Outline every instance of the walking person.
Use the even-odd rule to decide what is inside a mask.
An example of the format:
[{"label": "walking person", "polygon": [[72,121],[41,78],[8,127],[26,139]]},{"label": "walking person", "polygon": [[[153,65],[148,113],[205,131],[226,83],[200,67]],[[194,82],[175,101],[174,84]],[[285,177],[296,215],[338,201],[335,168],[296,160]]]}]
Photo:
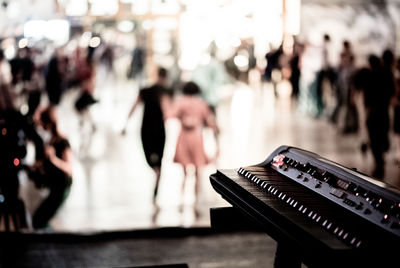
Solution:
[{"label": "walking person", "polygon": [[[195,204],[197,203],[199,194],[200,186],[199,170],[209,162],[206,155],[203,144],[203,138],[202,133],[203,127],[207,126],[213,129],[215,134],[219,132],[216,124],[215,117],[206,102],[199,97],[200,93],[200,88],[193,82],[187,82],[183,88],[183,96],[177,99],[174,104],[174,114],[179,120],[181,124],[181,129],[178,137],[174,159],[174,161],[182,165],[184,169],[184,177],[182,185],[182,193],[184,190],[188,175],[188,170],[190,166],[194,166],[195,170]],[[197,208],[195,211],[197,217]]]},{"label": "walking person", "polygon": [[10,109],[14,109],[14,97],[11,90],[11,85],[12,77],[10,64],[9,64],[4,55],[4,51],[0,49],[0,112],[3,111]]},{"label": "walking person", "polygon": [[384,173],[385,161],[384,156],[389,148],[389,129],[390,125],[389,116],[389,103],[394,93],[394,89],[391,85],[392,83],[391,76],[388,76],[384,68],[381,63],[380,58],[375,55],[370,55],[368,60],[369,64],[369,68],[363,68],[357,73],[355,81],[356,88],[358,88],[362,90],[364,97],[364,104],[366,112],[366,125],[368,133],[370,149],[374,159],[375,165],[372,176],[379,179],[383,179]]},{"label": "walking person", "polygon": [[92,106],[100,101],[94,97],[96,88],[97,66],[96,68],[94,57],[94,49],[88,46],[82,55],[80,48],[77,48],[76,52],[75,67],[75,75],[73,79],[73,83],[78,85],[80,92],[75,102],[74,106],[79,116],[79,127],[81,139],[79,149],[79,154],[81,158],[86,157],[89,152],[93,135],[97,129],[91,110]]},{"label": "walking person", "polygon": [[[354,111],[353,107],[351,103],[351,80],[355,69],[354,64],[354,54],[352,50],[351,43],[345,39],[342,44],[342,50],[340,54],[339,65],[337,69],[336,90],[336,105],[332,113],[330,118],[331,122],[335,124],[339,127],[343,127],[343,132],[347,133],[351,132],[354,127],[346,121],[347,116],[351,117],[350,113]],[[344,111],[344,123],[340,122],[340,114],[343,109]]]},{"label": "walking person", "polygon": [[[144,110],[141,129],[141,138],[146,160],[155,173],[156,179],[153,197],[153,204],[157,207],[156,203],[161,173],[161,168],[166,136],[165,133],[165,127],[164,123],[165,113],[163,110],[165,110],[170,97],[168,96],[167,83],[168,73],[166,69],[162,67],[158,69],[158,76],[157,81],[153,86],[146,88],[140,90],[139,94],[130,111],[128,116],[128,120],[134,112],[136,108],[140,103],[144,103]],[[124,135],[126,131],[126,125],[122,131]]]},{"label": "walking person", "polygon": [[46,86],[45,86],[48,97],[50,104],[55,105],[59,105],[62,95],[66,88],[66,76],[68,67],[67,64],[67,58],[62,53],[60,49],[57,49],[54,54],[50,59],[46,67],[45,78]]},{"label": "walking person", "polygon": [[[398,165],[400,162],[400,77],[398,76],[395,80],[395,93],[393,102],[394,106],[393,128],[393,129],[395,136],[395,147],[396,145],[395,154],[395,161]],[[398,58],[395,67],[398,75],[399,74],[400,72],[400,58]]]},{"label": "walking person", "polygon": [[296,41],[295,42],[293,46],[293,53],[289,61],[290,71],[291,69],[289,80],[291,84],[292,88],[292,98],[296,100],[298,99],[300,90],[299,85],[301,73],[301,67],[300,69],[301,62],[300,62],[302,51],[303,53],[303,44],[300,43]]},{"label": "walking person", "polygon": [[334,88],[335,74],[331,66],[329,53],[331,41],[329,34],[324,34],[323,39],[321,50],[322,55],[321,56],[321,68],[317,75],[316,94],[317,113],[317,117],[321,116],[324,112],[326,108],[323,98],[324,94],[324,83],[325,81],[329,82],[331,88]]}]

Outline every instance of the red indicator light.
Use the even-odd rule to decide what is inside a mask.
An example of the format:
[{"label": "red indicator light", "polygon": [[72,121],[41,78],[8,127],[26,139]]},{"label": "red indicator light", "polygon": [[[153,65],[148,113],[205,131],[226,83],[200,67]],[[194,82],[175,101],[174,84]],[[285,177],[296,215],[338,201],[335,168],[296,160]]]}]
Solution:
[{"label": "red indicator light", "polygon": [[284,164],[283,161],[283,160],[285,157],[285,156],[281,154],[279,155],[278,155],[273,158],[273,162],[272,165],[274,165],[274,166],[279,168],[280,167]]},{"label": "red indicator light", "polygon": [[18,166],[20,162],[18,158],[15,158],[13,162],[14,165],[17,166]]},{"label": "red indicator light", "polygon": [[7,133],[7,130],[8,129],[4,128],[2,130],[2,134],[4,137]]}]

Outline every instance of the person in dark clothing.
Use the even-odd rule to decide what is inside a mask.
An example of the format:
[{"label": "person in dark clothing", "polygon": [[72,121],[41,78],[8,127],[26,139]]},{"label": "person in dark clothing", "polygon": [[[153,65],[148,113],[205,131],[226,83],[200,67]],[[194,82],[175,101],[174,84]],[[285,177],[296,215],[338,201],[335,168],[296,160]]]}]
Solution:
[{"label": "person in dark clothing", "polygon": [[[393,126],[393,130],[395,135],[396,145],[396,150],[395,161],[400,164],[400,78],[395,79],[396,84],[396,88],[394,102],[394,111]],[[398,73],[399,71],[400,73],[400,58],[398,58],[396,62],[396,66],[395,67]]]},{"label": "person in dark clothing", "polygon": [[27,141],[33,142],[35,150],[35,154],[36,159],[42,159],[44,152],[43,142],[35,129],[35,127],[29,116],[23,115],[13,107],[0,107],[0,128],[1,132],[0,137],[0,169],[2,172],[0,182],[0,220],[4,225],[5,231],[18,231],[22,229],[28,228],[28,224],[26,220],[26,215],[25,206],[22,200],[19,196],[19,177],[18,173],[26,167],[21,163],[27,154]]},{"label": "person in dark clothing", "polygon": [[303,45],[299,43],[295,42],[293,49],[293,54],[289,62],[291,73],[289,79],[290,82],[292,87],[292,97],[296,99],[298,98],[299,92],[299,84],[301,72],[300,67],[300,57],[303,49]]},{"label": "person in dark clothing", "polygon": [[129,69],[127,75],[128,79],[135,79],[140,87],[143,86],[145,79],[146,56],[146,52],[144,44],[143,45],[141,40],[134,49],[132,53],[132,57]]},{"label": "person in dark clothing", "polygon": [[354,71],[354,61],[355,58],[350,41],[345,40],[342,44],[342,50],[340,54],[339,66],[336,71],[337,77],[335,84],[336,94],[336,105],[330,117],[331,122],[335,124],[340,125],[339,120],[339,114],[343,109],[344,115],[344,121],[343,132],[346,133],[354,132],[357,129],[356,124],[356,119],[355,110],[354,104],[351,99],[352,92],[351,91],[351,82]]},{"label": "person in dark clothing", "polygon": [[34,70],[34,64],[31,58],[31,51],[30,49],[26,47],[19,50],[16,58],[10,60],[11,71],[12,75],[12,84],[14,85],[18,83],[19,82],[30,81],[31,79],[32,74]]},{"label": "person in dark clothing", "polygon": [[58,105],[60,101],[63,92],[65,88],[65,81],[64,77],[67,70],[67,65],[66,58],[64,58],[56,52],[49,62],[47,66],[45,77],[46,81],[46,89],[48,96],[49,102],[53,105]]},{"label": "person in dark clothing", "polygon": [[34,143],[37,159],[42,159],[43,143],[36,131],[34,126],[28,118],[13,108],[0,108],[0,128],[1,132],[0,137],[0,169],[2,172],[0,182],[0,221],[4,227],[4,231],[18,231],[28,227],[26,217],[25,207],[23,202],[19,195],[19,178],[18,174],[24,167],[22,160],[27,155],[27,149],[26,145],[28,140]]},{"label": "person in dark clothing", "polygon": [[96,80],[97,70],[93,57],[94,53],[94,49],[89,46],[86,50],[86,55],[82,55],[79,51],[77,54],[77,59],[78,63],[76,65],[77,68],[76,73],[76,77],[73,79],[78,81],[78,85],[80,88],[81,93],[78,97],[75,103],[75,107],[77,111],[81,114],[85,113],[92,105],[98,102],[98,100],[94,98],[94,96],[96,85]]},{"label": "person in dark clothing", "polygon": [[100,61],[106,66],[108,72],[109,72],[113,73],[114,65],[114,61],[115,57],[114,52],[114,48],[109,44],[105,44],[105,46],[100,57]]},{"label": "person in dark clothing", "polygon": [[10,65],[6,59],[4,55],[4,53],[2,49],[0,49],[0,113],[3,111],[10,109],[15,109],[14,104],[14,97],[11,91],[11,79],[12,81],[11,69]]},{"label": "person in dark clothing", "polygon": [[281,71],[282,68],[281,63],[281,58],[282,58],[284,54],[283,49],[283,45],[280,45],[278,49],[272,50],[265,55],[265,60],[266,58],[267,63],[265,68],[263,77],[266,82],[271,82],[273,86],[274,91],[274,95],[277,97],[278,96],[277,89],[277,85],[278,81],[276,81],[276,77],[274,80],[273,73],[276,70]]},{"label": "person in dark clothing", "polygon": [[322,65],[320,70],[317,75],[316,97],[317,107],[317,116],[321,116],[324,112],[325,106],[323,99],[324,91],[324,81],[328,81],[332,88],[334,88],[336,78],[336,74],[333,69],[330,63],[329,58],[329,48],[331,41],[329,34],[324,34],[323,38],[322,51]]},{"label": "person in dark clothing", "polygon": [[41,74],[38,76],[39,69],[35,64],[33,60],[33,52],[30,48],[26,47],[25,48],[19,49],[16,57],[10,61],[11,70],[12,78],[13,91],[16,96],[21,95],[27,95],[28,103],[28,113],[31,117],[38,106],[40,102],[41,92],[41,88],[38,83],[41,78]]},{"label": "person in dark clothing", "polygon": [[39,123],[49,134],[50,139],[45,146],[43,159],[37,161],[28,174],[31,179],[33,179],[37,187],[45,187],[51,190],[49,194],[38,207],[34,213],[32,219],[32,224],[35,229],[46,227],[51,218],[55,215],[57,211],[62,204],[69,193],[70,187],[72,183],[72,151],[68,141],[58,130],[56,116],[54,107],[49,107],[39,113]]},{"label": "person in dark clothing", "polygon": [[372,175],[377,178],[382,178],[384,174],[384,154],[389,148],[389,139],[388,135],[390,123],[389,122],[389,112],[388,110],[391,98],[394,93],[394,87],[389,86],[391,83],[389,77],[382,66],[379,57],[372,55],[369,58],[369,68],[363,68],[356,74],[355,81],[355,86],[363,91],[364,97],[364,102],[366,113],[366,123],[368,134],[370,148],[374,159],[375,165]]},{"label": "person in dark clothing", "polygon": [[272,71],[275,69],[280,69],[279,60],[280,58],[283,54],[283,46],[281,45],[278,49],[272,50],[265,55],[265,58],[267,62],[264,72],[264,78],[267,82],[271,82],[272,80]]},{"label": "person in dark clothing", "polygon": [[[128,120],[135,110],[138,104],[142,102],[144,105],[144,111],[141,129],[141,138],[146,159],[147,162],[154,171],[156,175],[156,182],[154,190],[153,199],[154,204],[155,204],[158,191],[164,147],[165,143],[165,125],[164,127],[165,109],[166,105],[169,101],[169,95],[166,87],[167,83],[167,70],[163,68],[159,68],[158,73],[158,80],[155,85],[147,88],[141,89],[138,96],[129,113]],[[125,134],[126,126],[121,133]]]},{"label": "person in dark clothing", "polygon": [[393,96],[395,92],[396,84],[394,73],[394,66],[395,60],[393,52],[389,49],[387,49],[383,52],[382,57],[382,82],[381,86],[391,95],[389,96]]}]

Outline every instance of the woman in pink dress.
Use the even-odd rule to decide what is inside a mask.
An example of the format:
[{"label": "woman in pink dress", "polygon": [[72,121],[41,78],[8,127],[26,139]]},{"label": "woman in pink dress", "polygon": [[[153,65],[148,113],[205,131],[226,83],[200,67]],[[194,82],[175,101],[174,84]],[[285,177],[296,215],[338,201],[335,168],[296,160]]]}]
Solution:
[{"label": "woman in pink dress", "polygon": [[202,131],[205,126],[212,128],[216,134],[218,131],[214,116],[206,102],[199,97],[200,89],[194,82],[187,82],[183,88],[183,96],[177,99],[175,105],[175,116],[181,121],[181,129],[178,137],[174,161],[181,164],[184,169],[185,175],[182,186],[182,193],[184,189],[187,177],[187,167],[192,164],[195,168],[195,176],[196,180],[195,187],[195,200],[197,200],[200,182],[199,179],[199,169],[207,164],[209,161],[204,149]]}]

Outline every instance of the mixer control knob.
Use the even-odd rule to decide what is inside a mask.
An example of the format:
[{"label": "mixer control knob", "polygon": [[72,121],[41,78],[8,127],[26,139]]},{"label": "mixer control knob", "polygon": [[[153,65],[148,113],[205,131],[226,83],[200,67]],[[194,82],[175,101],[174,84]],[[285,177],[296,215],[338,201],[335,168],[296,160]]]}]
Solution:
[{"label": "mixer control knob", "polygon": [[381,223],[388,223],[389,222],[389,218],[388,214],[385,214],[381,221]]},{"label": "mixer control knob", "polygon": [[367,209],[364,210],[364,214],[368,214],[367,215],[372,213],[372,211],[371,210],[367,208]]}]

